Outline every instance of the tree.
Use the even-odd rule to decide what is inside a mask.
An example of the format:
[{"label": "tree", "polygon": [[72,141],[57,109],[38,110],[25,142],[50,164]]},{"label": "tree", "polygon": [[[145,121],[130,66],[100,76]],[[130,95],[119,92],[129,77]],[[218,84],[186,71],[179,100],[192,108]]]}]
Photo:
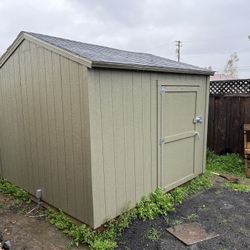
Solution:
[{"label": "tree", "polygon": [[230,57],[225,66],[224,73],[226,75],[232,78],[237,78],[238,74],[237,63],[239,60],[237,53],[236,52],[232,54],[231,53]]}]

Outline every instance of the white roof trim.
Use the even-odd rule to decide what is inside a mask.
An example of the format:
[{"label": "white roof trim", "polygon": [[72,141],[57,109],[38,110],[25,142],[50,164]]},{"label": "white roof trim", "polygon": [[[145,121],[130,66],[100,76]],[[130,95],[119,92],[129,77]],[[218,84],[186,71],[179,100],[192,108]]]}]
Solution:
[{"label": "white roof trim", "polygon": [[92,64],[92,68],[103,68],[122,69],[129,70],[148,71],[153,72],[172,73],[188,74],[201,75],[211,75],[215,72],[212,71],[210,72],[203,70],[205,71],[199,70],[200,71],[190,69],[174,68],[168,67],[170,68],[164,67],[144,66],[140,66],[128,64],[111,63],[93,62]]}]

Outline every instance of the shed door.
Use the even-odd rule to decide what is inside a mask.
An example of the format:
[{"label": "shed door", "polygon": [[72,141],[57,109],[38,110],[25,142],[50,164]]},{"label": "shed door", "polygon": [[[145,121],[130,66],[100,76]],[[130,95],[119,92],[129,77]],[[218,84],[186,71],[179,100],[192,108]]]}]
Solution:
[{"label": "shed door", "polygon": [[200,140],[199,126],[201,126],[202,121],[202,117],[197,114],[197,99],[199,95],[199,87],[177,86],[161,86],[160,117],[160,148],[161,146],[160,155],[160,164],[159,175],[160,185],[166,189],[170,189],[187,181],[193,177],[197,171],[197,165],[199,161],[197,161],[196,147],[199,146]]}]

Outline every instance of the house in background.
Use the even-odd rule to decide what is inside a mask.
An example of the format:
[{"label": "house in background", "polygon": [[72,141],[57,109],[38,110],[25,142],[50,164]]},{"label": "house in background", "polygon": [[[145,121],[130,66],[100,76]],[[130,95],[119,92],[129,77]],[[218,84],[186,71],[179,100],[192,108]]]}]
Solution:
[{"label": "house in background", "polygon": [[210,76],[210,80],[212,81],[227,80],[232,80],[236,79],[235,77],[224,75],[226,74],[219,73],[215,73],[215,74]]},{"label": "house in background", "polygon": [[159,187],[169,190],[192,179],[203,172],[205,168],[209,85],[209,76],[214,72],[149,54],[124,51],[35,33],[21,32],[0,60],[0,130],[1,176],[21,187],[34,195],[37,189],[42,189],[44,201],[62,210],[77,219],[95,228],[99,226],[107,220],[116,217],[129,205],[133,207],[143,197]]}]

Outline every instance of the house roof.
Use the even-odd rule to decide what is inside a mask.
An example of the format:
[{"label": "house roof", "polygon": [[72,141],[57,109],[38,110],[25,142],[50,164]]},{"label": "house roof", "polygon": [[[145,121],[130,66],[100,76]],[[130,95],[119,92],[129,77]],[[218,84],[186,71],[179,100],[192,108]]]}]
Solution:
[{"label": "house roof", "polygon": [[98,67],[113,68],[128,69],[132,69],[152,71],[168,72],[185,73],[192,74],[211,75],[214,73],[209,70],[191,65],[183,63],[176,62],[176,61],[146,53],[134,52],[117,49],[112,48],[103,46],[80,42],[62,38],[40,34],[29,32],[22,32],[18,35],[27,35],[44,42],[48,44],[70,53],[70,54],[81,58],[89,62],[93,68]]}]

